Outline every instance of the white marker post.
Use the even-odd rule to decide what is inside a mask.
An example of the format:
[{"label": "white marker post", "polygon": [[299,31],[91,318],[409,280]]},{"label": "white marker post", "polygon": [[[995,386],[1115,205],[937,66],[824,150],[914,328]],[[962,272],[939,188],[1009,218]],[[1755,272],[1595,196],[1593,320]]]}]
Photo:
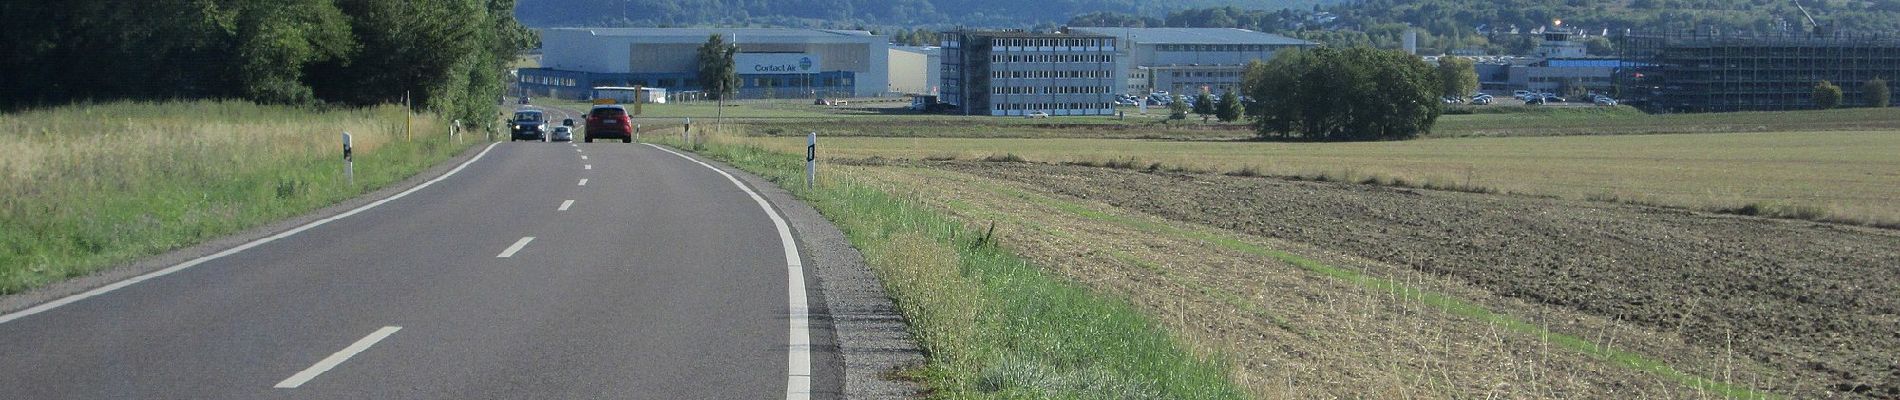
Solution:
[{"label": "white marker post", "polygon": [[449,128],[450,134],[457,144],[460,144],[461,142],[458,129],[460,124],[460,119],[456,119]]},{"label": "white marker post", "polygon": [[640,124],[635,124],[633,133],[635,142],[640,142],[640,138],[641,126]]},{"label": "white marker post", "polygon": [[815,131],[808,133],[807,162],[807,190],[811,189],[815,181],[815,166],[816,144],[816,136]]},{"label": "white marker post", "polygon": [[343,155],[343,160],[345,164],[344,172],[346,176],[346,181],[353,187],[353,158],[352,135],[346,131],[342,133]]},{"label": "white marker post", "polygon": [[684,123],[684,127],[682,133],[682,139],[686,144],[690,149],[691,139],[690,131],[691,125],[691,118],[685,118]]}]

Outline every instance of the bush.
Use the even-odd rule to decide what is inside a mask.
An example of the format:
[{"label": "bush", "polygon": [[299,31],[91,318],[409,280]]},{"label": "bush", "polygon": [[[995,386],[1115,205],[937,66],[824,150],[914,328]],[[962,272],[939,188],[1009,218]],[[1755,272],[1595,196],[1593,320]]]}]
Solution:
[{"label": "bush", "polygon": [[1815,85],[1812,95],[1812,101],[1816,108],[1821,109],[1831,109],[1839,106],[1842,99],[1842,89],[1828,81],[1824,80]]},{"label": "bush", "polygon": [[1866,103],[1869,107],[1882,108],[1890,106],[1892,96],[1890,87],[1886,80],[1877,78],[1868,81],[1863,84],[1862,90]]}]

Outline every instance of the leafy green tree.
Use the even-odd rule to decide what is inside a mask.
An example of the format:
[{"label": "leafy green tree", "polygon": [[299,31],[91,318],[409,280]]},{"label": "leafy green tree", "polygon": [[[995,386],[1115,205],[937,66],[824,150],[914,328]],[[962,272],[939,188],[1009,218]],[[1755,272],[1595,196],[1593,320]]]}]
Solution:
[{"label": "leafy green tree", "polygon": [[1843,96],[1841,88],[1828,81],[1824,80],[1817,84],[1814,88],[1811,96],[1811,100],[1817,109],[1831,109],[1839,106]]},{"label": "leafy green tree", "polygon": [[1866,103],[1869,107],[1882,108],[1889,107],[1892,96],[1891,88],[1886,80],[1877,78],[1868,81],[1863,84],[1862,91]]},{"label": "leafy green tree", "polygon": [[1246,91],[1260,109],[1252,113],[1257,134],[1263,137],[1275,135],[1284,138],[1296,135],[1309,140],[1371,140],[1411,138],[1428,132],[1442,111],[1442,103],[1435,99],[1443,91],[1435,70],[1418,58],[1398,51],[1359,47],[1345,49],[1323,48],[1282,52],[1268,63],[1250,65],[1245,78]]},{"label": "leafy green tree", "polygon": [[723,101],[736,93],[740,85],[736,72],[735,59],[737,46],[727,44],[720,34],[712,34],[698,50],[698,78],[705,93],[714,99]]},{"label": "leafy green tree", "polygon": [[1172,95],[1170,103],[1168,107],[1170,111],[1169,119],[1174,120],[1182,120],[1186,118],[1189,109],[1184,97],[1177,93]]},{"label": "leafy green tree", "polygon": [[329,0],[279,0],[254,2],[240,13],[237,54],[244,96],[260,102],[297,104],[314,102],[314,92],[303,80],[304,70],[312,63],[343,59],[355,48],[355,42],[345,15]]},{"label": "leafy green tree", "polygon": [[1192,108],[1192,112],[1202,117],[1204,124],[1216,111],[1213,98],[1205,91],[1203,91],[1195,96]]},{"label": "leafy green tree", "polygon": [[1227,91],[1220,96],[1216,106],[1216,116],[1218,120],[1224,123],[1236,121],[1243,115],[1243,107],[1239,98],[1235,91]]},{"label": "leafy green tree", "polygon": [[1441,87],[1441,96],[1457,96],[1461,97],[1469,94],[1478,89],[1479,80],[1475,70],[1475,64],[1471,59],[1460,57],[1452,57],[1448,56],[1439,58],[1436,70]]}]

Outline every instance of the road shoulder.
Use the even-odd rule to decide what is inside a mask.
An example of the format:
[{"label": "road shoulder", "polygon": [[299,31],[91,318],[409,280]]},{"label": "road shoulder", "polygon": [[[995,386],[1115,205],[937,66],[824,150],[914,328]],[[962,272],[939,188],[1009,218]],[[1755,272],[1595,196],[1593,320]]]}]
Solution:
[{"label": "road shoulder", "polygon": [[[748,172],[690,153],[685,153],[737,177],[765,198],[787,219],[801,248],[807,270],[807,284],[820,290],[810,294],[813,327],[825,327],[814,332],[814,378],[814,397],[829,397],[826,392],[837,389],[837,381],[825,382],[823,375],[834,372],[843,379],[841,399],[908,399],[921,397],[922,388],[915,383],[896,379],[896,372],[924,364],[922,352],[909,332],[906,323],[876,277],[865,263],[862,255],[831,222],[816,210],[776,184]],[[842,365],[842,372],[825,364]]]}]

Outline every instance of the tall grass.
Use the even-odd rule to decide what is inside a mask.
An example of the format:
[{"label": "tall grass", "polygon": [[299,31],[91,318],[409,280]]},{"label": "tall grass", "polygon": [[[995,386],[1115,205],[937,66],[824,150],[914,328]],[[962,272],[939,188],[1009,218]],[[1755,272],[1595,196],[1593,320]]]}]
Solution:
[{"label": "tall grass", "polygon": [[1106,297],[1060,279],[994,245],[990,233],[970,231],[920,201],[874,182],[841,177],[825,177],[812,189],[803,189],[802,160],[798,156],[715,139],[700,148],[701,153],[730,163],[781,184],[825,214],[859,247],[909,323],[912,332],[926,352],[927,366],[911,373],[931,386],[936,398],[1103,398],[1130,399],[1216,399],[1245,397],[1229,380],[1222,362],[1193,356],[1159,324],[1138,312],[1123,299]]},{"label": "tall grass", "polygon": [[[448,124],[428,114],[414,117],[413,140],[407,134],[401,107],[325,110],[257,105],[241,102],[200,101],[196,102],[128,102],[79,105],[0,115],[0,227],[0,294],[13,293],[301,214],[390,184],[414,174],[481,140],[479,135],[456,144],[447,137]],[[342,174],[340,135],[344,130],[353,134],[356,154],[354,185],[346,183]]]}]

